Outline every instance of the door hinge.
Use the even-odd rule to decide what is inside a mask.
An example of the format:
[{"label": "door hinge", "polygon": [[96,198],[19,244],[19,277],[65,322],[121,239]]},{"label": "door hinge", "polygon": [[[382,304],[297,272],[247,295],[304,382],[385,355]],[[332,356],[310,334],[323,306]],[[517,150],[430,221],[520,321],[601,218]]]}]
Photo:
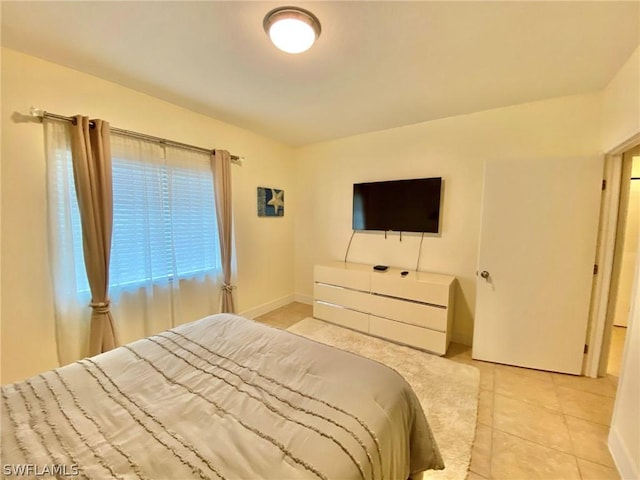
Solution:
[{"label": "door hinge", "polygon": [[595,275],[597,275],[599,270],[598,265],[596,264],[594,264],[593,273]]},{"label": "door hinge", "polygon": [[604,178],[602,181],[602,189],[603,191],[606,190],[607,182]]},{"label": "door hinge", "polygon": [[587,354],[589,349],[589,347],[586,343],[584,346],[584,354]]}]

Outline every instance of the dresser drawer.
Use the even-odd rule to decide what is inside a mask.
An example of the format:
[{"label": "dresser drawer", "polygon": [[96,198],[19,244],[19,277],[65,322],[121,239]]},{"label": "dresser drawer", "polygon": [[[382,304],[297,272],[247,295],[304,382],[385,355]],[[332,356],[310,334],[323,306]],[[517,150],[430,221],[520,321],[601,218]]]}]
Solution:
[{"label": "dresser drawer", "polygon": [[343,308],[339,306],[321,302],[319,301],[314,301],[314,317],[323,320],[363,332],[368,333],[368,325],[369,315],[365,313],[360,312]]},{"label": "dresser drawer", "polygon": [[428,329],[396,322],[370,315],[369,318],[369,334],[381,337],[397,342],[429,351],[441,355],[446,354],[447,344],[446,333],[439,332]]},{"label": "dresser drawer", "polygon": [[370,291],[370,276],[369,272],[328,266],[316,265],[314,268],[314,281],[327,284],[345,287],[366,292]]},{"label": "dresser drawer", "polygon": [[386,295],[437,305],[447,306],[449,298],[449,284],[429,283],[409,278],[399,278],[396,276],[388,276],[385,274],[375,274],[371,276],[371,292]]},{"label": "dresser drawer", "polygon": [[318,283],[314,283],[314,299],[364,312],[369,312],[370,305],[371,294],[342,287]]},{"label": "dresser drawer", "polygon": [[372,294],[370,297],[370,312],[377,316],[392,320],[395,320],[443,332],[447,332],[447,309],[440,307],[428,305]]}]

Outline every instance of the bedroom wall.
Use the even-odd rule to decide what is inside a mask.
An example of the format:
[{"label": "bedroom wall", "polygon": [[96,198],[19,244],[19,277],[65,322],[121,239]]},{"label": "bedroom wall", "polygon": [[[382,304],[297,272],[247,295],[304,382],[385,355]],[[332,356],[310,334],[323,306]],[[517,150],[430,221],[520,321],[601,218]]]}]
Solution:
[{"label": "bedroom wall", "polygon": [[628,60],[614,77],[603,91],[602,144],[604,151],[606,152],[618,146],[640,132],[640,47],[638,47]]},{"label": "bedroom wall", "polygon": [[[444,180],[441,236],[424,237],[419,269],[455,275],[457,279],[453,341],[471,344],[476,293],[475,278],[480,224],[484,162],[489,160],[548,159],[570,157],[591,157],[600,154],[600,95],[592,94],[553,99],[459,116],[307,146],[296,150],[296,179],[299,203],[295,223],[295,290],[299,299],[310,299],[313,294],[313,264],[331,260],[343,260],[351,232],[352,184],[356,182],[421,177],[442,176]],[[418,235],[404,235],[401,243],[396,232],[385,239],[383,233],[356,233],[348,257],[348,261],[388,265],[415,270],[420,240]]]},{"label": "bedroom wall", "polygon": [[[293,238],[293,218],[295,203],[292,149],[280,143],[110,82],[7,49],[2,49],[2,149],[1,198],[2,202],[1,263],[1,382],[8,383],[57,366],[53,313],[53,299],[48,267],[46,216],[45,164],[42,126],[23,117],[32,105],[63,115],[83,114],[106,119],[115,126],[200,146],[223,148],[245,158],[243,167],[233,167],[233,197],[235,216],[238,273],[237,310],[252,315],[292,300]],[[258,218],[256,211],[256,186],[277,187],[285,190],[285,218]]]}]

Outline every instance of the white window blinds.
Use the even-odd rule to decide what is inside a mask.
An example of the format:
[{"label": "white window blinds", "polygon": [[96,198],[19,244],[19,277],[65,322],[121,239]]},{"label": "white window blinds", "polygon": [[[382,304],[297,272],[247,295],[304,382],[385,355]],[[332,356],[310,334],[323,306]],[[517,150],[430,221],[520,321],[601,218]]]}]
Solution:
[{"label": "white window blinds", "polygon": [[[129,290],[149,283],[160,284],[177,279],[190,278],[220,270],[220,255],[210,159],[207,154],[161,145],[112,133],[111,139],[113,183],[113,232],[110,269],[110,289]],[[69,201],[74,252],[82,253],[82,234],[76,197],[72,189]],[[75,254],[74,261],[78,292],[88,291],[83,256]],[[58,185],[74,187],[70,153],[56,157],[67,164],[56,170],[69,178],[59,180]]]}]

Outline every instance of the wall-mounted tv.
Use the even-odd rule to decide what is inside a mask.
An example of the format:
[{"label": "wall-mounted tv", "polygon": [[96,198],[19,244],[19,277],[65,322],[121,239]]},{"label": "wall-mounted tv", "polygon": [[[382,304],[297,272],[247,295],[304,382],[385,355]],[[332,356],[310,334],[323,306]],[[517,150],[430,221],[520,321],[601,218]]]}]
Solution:
[{"label": "wall-mounted tv", "polygon": [[442,183],[442,177],[428,178],[362,183],[353,184],[353,213],[352,226],[353,230],[367,230],[439,233],[440,206]]}]

